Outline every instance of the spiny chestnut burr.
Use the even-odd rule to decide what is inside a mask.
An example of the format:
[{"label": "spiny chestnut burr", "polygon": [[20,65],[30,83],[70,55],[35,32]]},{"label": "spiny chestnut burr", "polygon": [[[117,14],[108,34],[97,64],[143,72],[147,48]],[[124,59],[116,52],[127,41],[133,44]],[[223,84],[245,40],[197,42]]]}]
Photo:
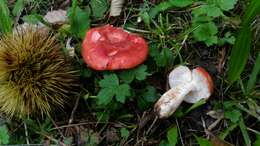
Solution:
[{"label": "spiny chestnut burr", "polygon": [[77,94],[77,90],[79,87],[78,73],[66,59],[61,50],[61,45],[56,38],[44,29],[36,28],[26,28],[4,36],[0,39],[0,111],[4,113],[9,117],[17,116],[18,117],[35,114],[40,114],[42,115],[49,114],[54,107],[62,107],[67,99]]}]

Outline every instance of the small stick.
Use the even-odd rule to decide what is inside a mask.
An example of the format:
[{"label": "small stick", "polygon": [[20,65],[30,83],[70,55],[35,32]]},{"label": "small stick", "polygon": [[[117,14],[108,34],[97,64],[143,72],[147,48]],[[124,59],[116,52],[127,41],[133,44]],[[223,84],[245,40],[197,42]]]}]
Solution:
[{"label": "small stick", "polygon": [[178,132],[180,136],[180,139],[182,146],[184,146],[184,144],[182,136],[178,122],[178,121],[179,120],[175,119],[176,120],[176,124],[178,128]]},{"label": "small stick", "polygon": [[158,119],[158,116],[156,116],[151,125],[148,129],[146,133],[146,134],[150,134],[149,133],[154,125]]},{"label": "small stick", "polygon": [[[75,104],[71,113],[70,120],[69,118],[68,125],[69,125],[73,123],[75,113],[78,106],[79,101],[80,97],[81,94],[80,93],[76,100]],[[68,131],[68,130],[67,128],[65,133],[69,132]]]}]

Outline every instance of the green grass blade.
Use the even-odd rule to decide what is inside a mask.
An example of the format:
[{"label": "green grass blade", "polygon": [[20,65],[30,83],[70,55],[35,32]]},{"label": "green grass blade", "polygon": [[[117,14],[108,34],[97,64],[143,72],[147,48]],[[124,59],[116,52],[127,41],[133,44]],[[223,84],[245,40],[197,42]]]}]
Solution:
[{"label": "green grass blade", "polygon": [[239,124],[235,123],[233,124],[228,127],[222,132],[219,134],[219,138],[223,140],[228,136],[226,135],[229,135],[238,125]]},{"label": "green grass blade", "polygon": [[244,122],[243,118],[242,117],[239,121],[239,126],[241,130],[243,136],[246,146],[251,146],[251,141],[248,134],[245,123]]},{"label": "green grass blade", "polygon": [[245,66],[247,61],[250,50],[252,37],[252,33],[249,26],[243,26],[243,27],[240,31],[238,36],[235,42],[234,46],[232,50],[231,55],[229,62],[228,78],[231,83],[232,83],[239,79],[240,75],[244,69]]},{"label": "green grass blade", "polygon": [[251,22],[252,22],[260,11],[260,1],[258,0],[252,0],[250,4],[247,8],[245,14],[243,18],[242,27],[238,35],[233,48],[231,52],[231,56],[229,61],[228,63],[229,67],[228,74],[228,80],[232,83],[238,80],[245,67],[250,51],[251,46],[252,34],[250,27]]},{"label": "green grass blade", "polygon": [[246,92],[249,93],[251,92],[255,85],[257,80],[257,77],[260,71],[260,51],[255,62],[255,64],[253,68],[252,72],[249,78],[249,80],[247,84],[247,88]]},{"label": "green grass blade", "polygon": [[15,16],[19,16],[24,8],[24,4],[25,4],[24,0],[17,0],[12,11],[12,14]]},{"label": "green grass blade", "polygon": [[0,3],[0,32],[5,33],[11,32],[12,30],[12,20],[9,15],[10,12],[9,11],[6,0],[2,0]]},{"label": "green grass blade", "polygon": [[243,21],[242,23],[243,25],[247,25],[251,23],[260,12],[260,1],[258,0],[252,0],[250,4],[246,10],[246,11],[243,17]]},{"label": "green grass blade", "polygon": [[188,114],[189,112],[205,104],[206,103],[206,99],[203,99],[199,101],[194,104],[190,107],[189,106],[189,110],[188,108],[184,113],[184,115]]},{"label": "green grass blade", "polygon": [[170,146],[175,146],[177,144],[178,140],[178,128],[177,127],[173,127],[170,129],[169,130],[167,133],[167,139]]}]

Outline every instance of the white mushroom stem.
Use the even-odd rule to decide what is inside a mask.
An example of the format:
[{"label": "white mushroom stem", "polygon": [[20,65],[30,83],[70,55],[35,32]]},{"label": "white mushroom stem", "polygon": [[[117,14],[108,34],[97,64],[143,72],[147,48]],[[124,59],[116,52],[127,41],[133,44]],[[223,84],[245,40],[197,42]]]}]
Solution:
[{"label": "white mushroom stem", "polygon": [[125,0],[113,0],[111,1],[110,16],[120,16],[121,10],[122,12],[123,5]]},{"label": "white mushroom stem", "polygon": [[162,95],[160,99],[159,99],[155,105],[155,110],[159,117],[160,118],[165,118],[169,117],[172,113],[174,113],[179,106],[183,101],[188,94],[193,90],[195,89],[193,82],[188,82],[172,88]]}]

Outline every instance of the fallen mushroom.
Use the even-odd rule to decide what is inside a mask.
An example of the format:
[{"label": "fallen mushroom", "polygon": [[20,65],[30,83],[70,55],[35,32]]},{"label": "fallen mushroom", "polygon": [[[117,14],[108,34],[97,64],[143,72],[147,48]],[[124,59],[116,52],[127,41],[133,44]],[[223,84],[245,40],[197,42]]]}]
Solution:
[{"label": "fallen mushroom", "polygon": [[200,67],[195,68],[191,71],[188,67],[184,66],[180,66],[176,68],[169,74],[169,82],[171,89],[164,93],[160,99],[156,103],[154,108],[156,113],[158,114],[159,118],[166,118],[173,114],[182,102],[183,100],[186,102],[191,103],[195,103],[202,99],[208,99],[212,93],[213,91],[213,82],[210,76],[207,71]]},{"label": "fallen mushroom", "polygon": [[132,34],[125,31],[122,28],[114,27],[111,25],[106,25],[104,26],[90,29],[87,33],[82,45],[82,49],[81,53],[85,62],[86,62],[88,66],[96,70],[113,70],[126,69],[133,68],[142,63],[146,58],[148,54],[148,46],[145,40],[141,37],[135,34]]}]

